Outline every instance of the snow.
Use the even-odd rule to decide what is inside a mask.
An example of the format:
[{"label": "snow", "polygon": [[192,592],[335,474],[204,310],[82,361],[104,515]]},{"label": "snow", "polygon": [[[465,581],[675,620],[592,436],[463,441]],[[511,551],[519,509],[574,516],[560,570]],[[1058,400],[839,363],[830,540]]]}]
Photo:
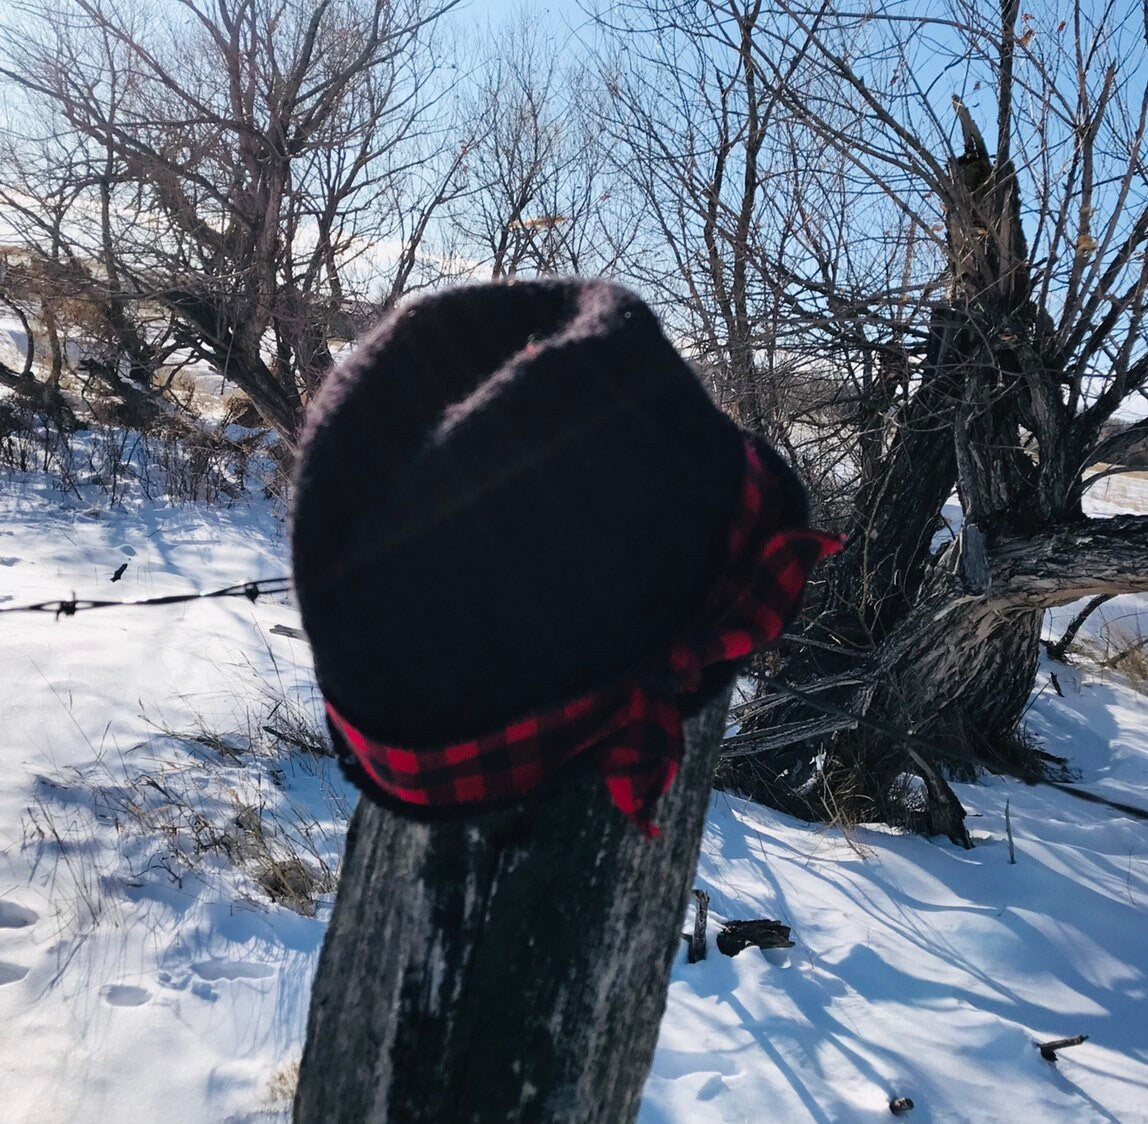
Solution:
[{"label": "snow", "polygon": [[[265,730],[317,712],[306,644],[271,630],[300,623],[285,597],[98,611],[58,620],[47,614],[0,614],[0,761],[0,1020],[5,1044],[0,1093],[4,1121],[50,1124],[114,1115],[121,1123],[285,1120],[330,895],[321,880],[335,869],[351,795],[329,760],[277,749]],[[969,811],[975,850],[874,827],[848,836],[715,794],[695,883],[711,894],[710,955],[698,965],[676,962],[657,1052],[639,1118],[645,1123],[887,1119],[892,1097],[912,1098],[911,1120],[1148,1120],[1148,967],[1143,936],[1148,906],[1148,827],[1049,788],[990,778],[956,788]],[[65,496],[44,475],[0,473],[0,607],[68,595],[131,598],[217,587],[287,572],[283,513],[257,495],[220,507],[146,499],[132,486],[114,508],[94,485]],[[1042,668],[1027,724],[1052,753],[1066,755],[1083,786],[1117,799],[1148,806],[1148,698],[1114,675],[1051,664]],[[711,936],[723,919],[774,917],[793,927],[794,949],[724,957]],[[302,913],[271,901],[258,877],[267,855],[297,855],[320,880]],[[1101,636],[1107,620],[1136,628],[1148,615],[1144,598],[1118,598],[1087,625],[1084,635]],[[1033,1043],[1078,1034],[1090,1039],[1047,1063]],[[1009,801],[1018,861],[1010,866],[1003,822]],[[1048,626],[1058,632],[1073,612],[1066,607]],[[1126,495],[1097,499],[1122,510]]]},{"label": "snow", "polygon": [[1116,515],[1129,513],[1148,514],[1148,472],[1123,472],[1099,477],[1085,491],[1085,507],[1088,514],[1098,516]]},{"label": "snow", "polygon": [[[0,615],[0,755],[8,779],[0,792],[0,1019],[6,1043],[0,1095],[5,1121],[72,1121],[114,1111],[122,1122],[254,1120],[283,1107],[268,1100],[276,1072],[297,1058],[323,922],[271,904],[249,876],[209,846],[196,866],[180,860],[171,838],[181,803],[227,827],[242,807],[288,822],[311,823],[315,850],[330,867],[336,865],[349,795],[331,762],[292,756],[275,762],[243,749],[278,697],[313,706],[312,678],[304,644],[270,633],[273,624],[299,624],[288,604],[236,599],[179,606],[98,611],[55,621],[50,614]],[[229,508],[134,501],[112,511],[100,505],[95,487],[68,499],[37,476],[5,475],[0,483],[0,602],[21,603],[63,596],[136,597],[213,588],[286,571],[284,524],[267,502],[239,503]],[[222,731],[231,735],[236,759],[159,731]],[[130,813],[142,804],[155,831]],[[109,577],[124,560],[129,568],[115,586]],[[179,845],[193,852],[194,835],[186,829]],[[160,799],[148,780],[165,786]]]},{"label": "snow", "polygon": [[[896,1096],[914,1100],[914,1120],[1148,1120],[1148,1039],[1143,934],[1148,882],[1144,825],[1075,802],[1055,791],[996,780],[956,788],[970,813],[975,849],[968,853],[943,842],[861,828],[850,841],[719,794],[711,811],[696,882],[711,894],[710,925],[732,918],[773,917],[792,927],[796,947],[787,951],[748,950],[731,960],[711,949],[704,963],[677,962],[652,1074],[646,1088],[640,1122],[883,1119]],[[1054,724],[1063,714],[1112,713],[1121,723],[1116,740],[1142,795],[1148,722],[1143,701],[1126,688],[1082,685],[1080,698],[1041,705],[1037,725]],[[1110,728],[1081,722],[1073,736],[1086,740],[1086,782],[1116,766],[1101,764]],[[1033,1043],[1084,1033],[1088,1043],[1062,1052],[1055,1066],[1043,1060]],[[1004,827],[1004,801],[1010,800],[1017,861],[1010,866]],[[1133,798],[1135,785],[1096,789]]]}]

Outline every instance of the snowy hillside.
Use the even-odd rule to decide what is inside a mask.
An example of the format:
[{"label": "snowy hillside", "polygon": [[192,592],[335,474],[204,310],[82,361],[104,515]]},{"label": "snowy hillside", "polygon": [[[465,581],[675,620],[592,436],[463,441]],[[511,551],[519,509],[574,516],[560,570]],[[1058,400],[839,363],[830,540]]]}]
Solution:
[{"label": "snowy hillside", "polygon": [[[5,1041],[0,1093],[4,1121],[50,1124],[107,1117],[129,1124],[285,1119],[350,794],[329,761],[298,748],[315,713],[306,644],[271,630],[299,622],[285,598],[238,599],[169,607],[110,609],[58,620],[47,614],[0,614],[0,761],[0,1023]],[[710,953],[702,964],[677,963],[642,1121],[885,1120],[893,1097],[911,1098],[910,1120],[1148,1120],[1148,981],[1144,934],[1148,908],[1148,827],[1048,789],[991,779],[957,788],[970,814],[976,849],[866,828],[850,839],[717,794],[696,882],[711,894],[711,932],[722,919],[772,917],[791,925],[796,946],[787,952]],[[129,487],[124,504],[112,509],[94,484],[64,495],[42,474],[0,475],[0,607],[69,595],[131,598],[211,588],[286,572],[285,526],[270,502],[254,497],[215,507],[144,499]],[[1046,669],[1027,721],[1052,752],[1067,756],[1088,788],[1148,805],[1148,698],[1115,679],[1056,666],[1063,699],[1049,689]],[[1090,1039],[1048,1063],[1033,1043],[1080,1034]],[[1104,610],[1133,622],[1145,603],[1123,597]],[[1004,802],[1011,800],[1017,864],[1008,864]]]}]

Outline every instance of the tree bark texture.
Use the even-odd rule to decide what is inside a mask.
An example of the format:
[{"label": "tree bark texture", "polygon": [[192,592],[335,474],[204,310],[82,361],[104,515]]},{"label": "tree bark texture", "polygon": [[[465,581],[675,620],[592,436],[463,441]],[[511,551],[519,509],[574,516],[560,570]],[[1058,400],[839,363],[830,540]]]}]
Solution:
[{"label": "tree bark texture", "polygon": [[900,623],[883,655],[886,681],[901,701],[888,707],[894,718],[921,733],[941,730],[959,724],[988,733],[1011,730],[1020,718],[1035,679],[1043,611],[1092,595],[1148,591],[1148,517],[1117,516],[1083,521],[1032,535],[1000,537],[987,552],[988,588],[980,597],[967,595],[957,574],[947,572],[952,564],[944,558],[912,612]]},{"label": "tree bark texture", "polygon": [[[1044,610],[1088,596],[1148,591],[1148,516],[1115,516],[1083,520],[1031,535],[999,535],[975,565],[985,590],[971,593],[964,546],[955,542],[922,586],[915,604],[862,663],[855,660],[851,675],[829,660],[830,672],[815,682],[797,680],[804,691],[840,709],[964,753],[974,744],[987,765],[1000,756],[1009,764],[1008,736],[1022,717],[1036,675]],[[779,693],[755,702],[752,718],[727,746],[719,783],[797,815],[832,819],[851,800],[848,815],[881,818],[887,793],[900,773],[935,771],[935,762],[913,760],[903,740],[861,728],[840,714],[824,715]],[[923,828],[966,841],[958,803],[931,790]],[[811,740],[832,737],[832,750],[819,775],[812,762]]]},{"label": "tree bark texture", "polygon": [[1070,603],[1083,597],[1148,591],[1148,515],[1123,515],[1089,519],[1056,527],[1036,535],[1002,537],[991,549],[989,560],[992,571],[990,599],[1000,609],[1036,608],[1045,609]]},{"label": "tree bark texture", "polygon": [[938,514],[957,481],[957,459],[950,429],[958,391],[957,375],[964,341],[958,325],[945,310],[939,310],[930,326],[929,341],[920,388],[904,410],[887,457],[875,466],[872,475],[861,482],[854,504],[853,525],[848,543],[831,571],[832,599],[837,608],[839,634],[850,635],[860,626],[860,639],[880,638],[910,606],[926,569]]},{"label": "tree bark texture", "polygon": [[674,955],[681,955],[682,929],[729,700],[729,688],[685,724],[686,749],[678,776],[659,806],[660,837],[649,841],[611,805],[600,772],[590,757],[575,761],[558,789],[506,809],[451,822],[419,823],[362,799],[350,827],[342,880],[316,977],[295,1105],[296,1122],[544,1122],[621,1124],[634,1118],[652,1058]]}]

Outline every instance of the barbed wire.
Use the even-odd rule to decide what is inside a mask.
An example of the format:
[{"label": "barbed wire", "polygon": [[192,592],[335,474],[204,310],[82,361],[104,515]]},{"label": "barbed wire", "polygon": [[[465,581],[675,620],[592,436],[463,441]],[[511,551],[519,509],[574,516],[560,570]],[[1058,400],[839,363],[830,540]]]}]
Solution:
[{"label": "barbed wire", "polygon": [[[1031,775],[1000,762],[989,763],[971,753],[858,714],[820,699],[781,680],[771,677],[767,681],[770,688],[823,714],[898,740],[907,746],[925,750],[942,759],[988,769],[1026,783],[1053,788],[1077,799],[1105,807],[1144,822],[1148,822],[1148,810],[1103,796],[1067,783]],[[241,596],[253,603],[261,596],[286,593],[292,589],[292,580],[285,576],[248,581],[212,590],[139,599],[113,600],[72,598],[51,600],[14,606],[0,606],[0,614],[23,613],[51,613],[57,619],[93,609],[161,606]]]},{"label": "barbed wire", "polygon": [[81,598],[55,599],[34,603],[0,607],[0,614],[25,613],[52,613],[58,620],[61,616],[71,617],[78,613],[96,609],[158,606],[232,597],[242,597],[254,603],[260,596],[286,593],[292,589],[291,578],[284,576],[243,582],[213,590],[181,594],[171,594],[139,599],[113,600]]}]

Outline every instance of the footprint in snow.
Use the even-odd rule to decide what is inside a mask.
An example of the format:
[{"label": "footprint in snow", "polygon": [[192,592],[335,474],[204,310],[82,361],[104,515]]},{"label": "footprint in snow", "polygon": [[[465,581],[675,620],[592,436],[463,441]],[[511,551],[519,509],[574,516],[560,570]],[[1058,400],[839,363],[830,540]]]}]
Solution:
[{"label": "footprint in snow", "polygon": [[28,973],[30,969],[26,967],[13,963],[0,961],[0,985],[16,982],[23,979]]},{"label": "footprint in snow", "polygon": [[698,1091],[695,1098],[700,1101],[708,1101],[714,1099],[724,1092],[727,1088],[721,1074],[715,1074],[707,1080]]},{"label": "footprint in snow", "polygon": [[12,567],[21,562],[21,558],[13,556],[0,556],[0,566],[8,567]]},{"label": "footprint in snow", "polygon": [[119,1007],[136,1007],[145,1004],[151,997],[151,993],[145,988],[130,985],[115,984],[101,986],[100,995],[109,1005]]},{"label": "footprint in snow", "polygon": [[256,962],[217,960],[209,960],[192,965],[192,970],[203,980],[210,981],[247,979],[266,979],[275,975],[276,969],[270,965]]},{"label": "footprint in snow", "polygon": [[15,929],[27,927],[35,923],[39,918],[33,910],[8,900],[0,900],[0,929],[7,928]]},{"label": "footprint in snow", "polygon": [[214,1002],[218,1000],[219,996],[218,991],[205,981],[199,980],[191,985],[190,992],[195,996],[208,1002]]}]

